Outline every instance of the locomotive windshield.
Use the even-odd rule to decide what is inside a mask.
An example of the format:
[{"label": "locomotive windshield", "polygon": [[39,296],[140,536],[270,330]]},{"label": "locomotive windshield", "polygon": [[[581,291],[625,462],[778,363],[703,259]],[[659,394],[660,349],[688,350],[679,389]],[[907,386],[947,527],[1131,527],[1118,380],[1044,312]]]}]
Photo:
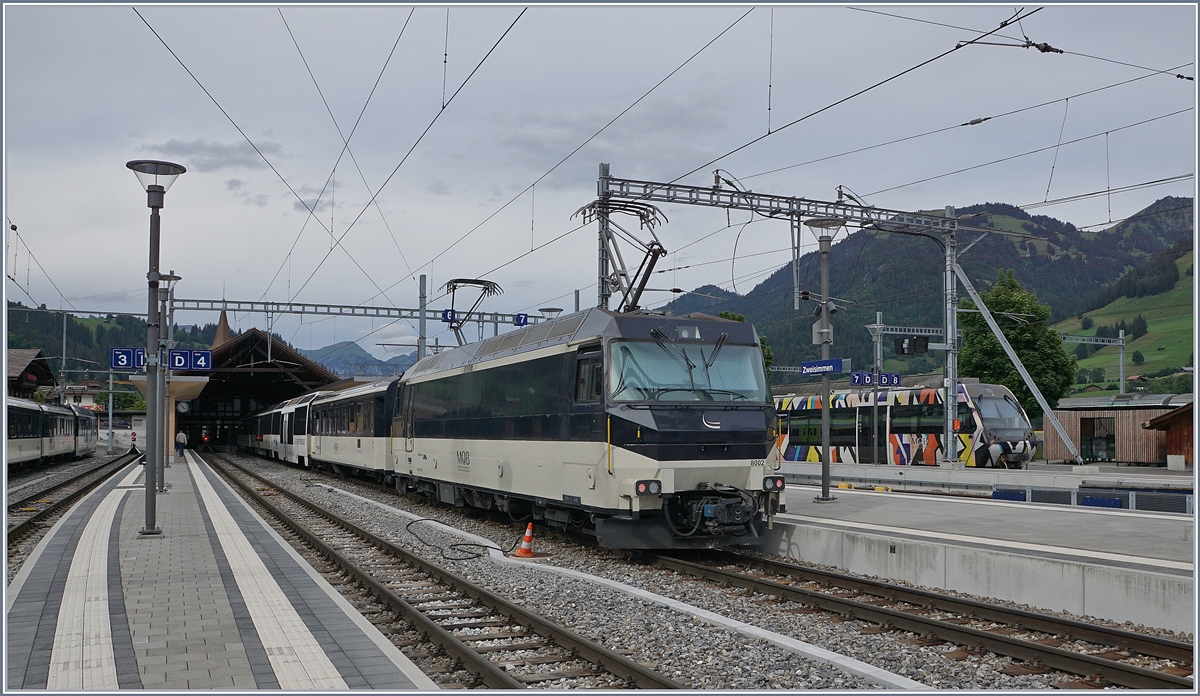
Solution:
[{"label": "locomotive windshield", "polygon": [[1030,424],[1016,404],[1004,398],[992,397],[981,397],[976,400],[980,415],[984,425],[994,430],[1008,429],[1006,430],[1028,429]]},{"label": "locomotive windshield", "polygon": [[610,346],[609,390],[613,401],[732,401],[764,402],[769,398],[761,352],[757,347],[742,345],[725,345],[723,338],[713,343],[683,343],[656,336],[657,341],[613,341]]}]

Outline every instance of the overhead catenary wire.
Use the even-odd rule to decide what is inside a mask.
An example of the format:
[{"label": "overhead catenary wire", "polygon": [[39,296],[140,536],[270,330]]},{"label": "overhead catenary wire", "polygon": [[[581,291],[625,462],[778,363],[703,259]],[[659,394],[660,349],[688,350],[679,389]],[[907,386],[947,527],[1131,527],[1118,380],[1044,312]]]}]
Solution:
[{"label": "overhead catenary wire", "polygon": [[[339,238],[339,243],[353,228],[374,202],[378,196],[399,171],[404,164],[462,90],[470,81],[526,12],[528,8],[523,8],[518,15],[482,58],[471,72],[453,93],[414,142],[379,188],[371,197],[367,204],[350,223]],[[297,295],[305,288],[331,254],[327,253],[297,292]],[[384,292],[407,278],[405,277],[380,291]]]},{"label": "overhead catenary wire", "polygon": [[[1126,62],[1077,52],[1062,50],[1056,50],[1056,52],[1112,63],[1147,71],[1154,74],[1162,74],[1184,80],[1193,81],[1194,77],[1180,74],[1173,72],[1191,63],[1165,70],[1141,66]],[[869,9],[853,7],[847,9],[881,15],[914,22],[922,23],[965,31],[976,32],[980,30],[938,22]],[[1022,38],[999,34],[1000,37],[1010,39],[1015,44],[996,44],[1023,48],[1038,47],[1026,37],[1022,30]]]},{"label": "overhead catenary wire", "polygon": [[[320,87],[312,70],[281,9],[277,8],[290,37],[311,79],[340,138],[343,142],[343,149],[334,165],[330,179],[331,185],[335,180],[337,166],[344,154],[348,154],[358,173],[366,190],[371,193],[371,188],[349,144],[349,138],[342,131],[323,92]],[[409,14],[379,74],[367,100],[368,104],[375,90],[401,39],[415,9],[415,7]],[[411,269],[403,252],[399,245],[391,228],[377,201],[375,201],[375,207],[388,232],[390,237],[406,267]],[[331,216],[330,231],[334,229],[333,216],[333,211],[337,209],[331,192]],[[288,256],[289,262],[289,301],[294,299],[290,292],[290,264],[291,252]],[[387,297],[386,292],[381,290],[380,293],[387,302],[392,303],[391,299]],[[359,123],[357,119],[355,123],[355,129]],[[373,282],[378,290],[378,284]],[[414,328],[409,320],[410,327]],[[362,109],[365,111],[366,103]],[[362,110],[359,117],[361,121]],[[320,196],[315,200],[319,202]]]},{"label": "overhead catenary wire", "polygon": [[[332,185],[338,164],[346,153],[350,152],[351,157],[363,180],[364,186],[370,191],[362,171],[349,148],[349,143],[357,130],[365,112],[371,101],[416,9],[412,9],[401,28],[362,106],[349,135],[344,136],[310,68],[306,59],[285,18],[280,9],[280,15],[307,70],[343,142],[343,148],[333,166],[330,175],[314,201],[314,210],[324,194],[325,188]],[[309,220],[315,215],[311,210],[296,237],[293,241],[288,253],[260,298],[264,298],[278,276],[283,267],[284,263],[289,263],[295,248],[306,227]],[[404,263],[408,268],[408,263],[396,240],[393,231],[376,203],[376,208]],[[332,217],[329,230],[331,240],[334,239]],[[290,274],[289,277],[288,297],[293,298],[290,288]]]},{"label": "overhead catenary wire", "polygon": [[1133,123],[1084,136],[1054,145],[1043,147],[976,165],[912,181],[865,194],[868,197],[951,176],[1024,157],[1060,147],[1081,142],[1105,135],[1109,133],[1129,129],[1188,112],[1194,111],[1194,106],[1172,112]]},{"label": "overhead catenary wire", "polygon": [[1052,105],[1060,102],[1078,98],[1140,81],[1153,76],[1143,75],[1064,97],[1028,106],[989,116],[975,118],[969,121],[899,138],[822,157],[741,177],[745,180],[830,160],[879,148],[921,138],[956,129],[978,125],[986,122]]},{"label": "overhead catenary wire", "polygon": [[[485,225],[531,189],[546,178],[646,98],[739,23],[755,9],[751,8],[696,51],[673,70],[661,79],[594,133],[582,142],[548,170],[506,202],[432,258],[413,272],[417,272],[436,261]],[[402,282],[403,278],[396,282]]]},{"label": "overhead catenary wire", "polygon": [[1011,17],[1003,22],[995,29],[984,33],[972,40],[960,43],[954,47],[870,85],[785,124],[774,131],[755,138],[721,155],[670,180],[667,184],[673,184],[699,171],[707,168],[782,131],[805,121],[897,79],[937,61],[979,41],[1007,26],[1013,22],[1039,12],[1043,8],[1039,8],[1023,14],[1024,10],[1019,10]]},{"label": "overhead catenary wire", "polygon": [[[158,32],[136,8],[131,8],[160,42],[233,126],[290,192],[319,224],[332,236],[332,231],[323,224],[315,215],[314,206],[310,206],[296,191],[270,160],[217,100]],[[343,251],[368,279],[375,283],[349,251],[343,248]],[[335,243],[340,247],[340,238]]]}]

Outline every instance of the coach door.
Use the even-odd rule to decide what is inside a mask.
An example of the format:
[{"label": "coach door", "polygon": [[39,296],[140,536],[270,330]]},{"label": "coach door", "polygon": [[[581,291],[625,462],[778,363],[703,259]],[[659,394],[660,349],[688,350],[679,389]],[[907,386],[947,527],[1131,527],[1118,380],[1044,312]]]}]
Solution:
[{"label": "coach door", "polygon": [[401,397],[402,408],[401,408],[404,448],[406,452],[412,452],[414,448],[413,397],[415,389],[410,385],[401,389]]},{"label": "coach door", "polygon": [[286,413],[283,415],[282,426],[282,434],[284,439],[284,443],[288,445],[293,445],[293,438],[292,421],[294,417],[294,413]]}]

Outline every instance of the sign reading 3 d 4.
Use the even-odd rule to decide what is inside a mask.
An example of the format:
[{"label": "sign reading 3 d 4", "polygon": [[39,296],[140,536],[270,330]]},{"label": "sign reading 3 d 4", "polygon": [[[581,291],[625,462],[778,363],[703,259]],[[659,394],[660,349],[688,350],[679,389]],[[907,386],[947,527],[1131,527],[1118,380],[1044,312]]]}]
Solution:
[{"label": "sign reading 3 d 4", "polygon": [[191,350],[171,350],[169,356],[169,368],[173,370],[180,370],[203,371],[212,370],[212,362],[211,351]]}]

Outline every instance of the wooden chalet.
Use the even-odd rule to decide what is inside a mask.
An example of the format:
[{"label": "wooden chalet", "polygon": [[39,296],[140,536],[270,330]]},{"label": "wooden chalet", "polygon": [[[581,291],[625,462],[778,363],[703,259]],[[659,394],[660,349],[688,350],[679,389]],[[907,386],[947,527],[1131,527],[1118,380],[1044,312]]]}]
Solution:
[{"label": "wooden chalet", "polygon": [[[1053,412],[1085,461],[1104,461],[1137,465],[1164,466],[1168,464],[1166,432],[1143,428],[1142,424],[1176,410],[1193,401],[1193,394],[1156,394],[1140,392],[1094,397],[1083,397],[1060,400]],[[1071,461],[1071,454],[1055,430],[1047,425],[1044,431],[1045,444],[1044,449],[1046,461]]]}]

